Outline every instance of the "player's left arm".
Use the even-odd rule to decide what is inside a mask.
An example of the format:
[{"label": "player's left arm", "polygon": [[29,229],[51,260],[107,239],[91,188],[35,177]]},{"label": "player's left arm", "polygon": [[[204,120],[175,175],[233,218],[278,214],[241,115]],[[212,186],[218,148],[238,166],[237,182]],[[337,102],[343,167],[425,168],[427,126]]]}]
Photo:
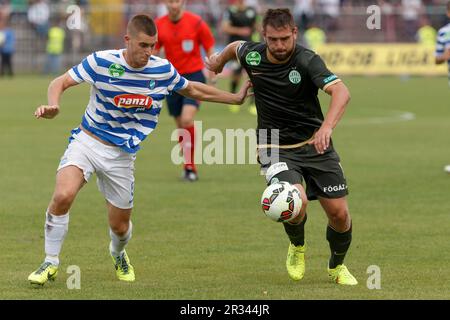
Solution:
[{"label": "player's left arm", "polygon": [[318,153],[323,154],[329,146],[332,133],[334,129],[337,125],[342,117],[345,111],[347,105],[350,100],[350,94],[348,89],[344,83],[340,80],[324,88],[324,91],[331,96],[331,99],[328,111],[322,124],[318,131],[315,134],[314,138],[311,142],[315,147]]},{"label": "player's left arm", "polygon": [[198,100],[229,104],[242,104],[245,100],[248,94],[248,90],[251,86],[251,82],[247,81],[241,88],[239,92],[235,94],[225,91],[219,89],[212,86],[207,85],[200,82],[193,81],[189,81],[187,86],[183,89],[178,90],[177,92],[182,95],[191,98]]}]

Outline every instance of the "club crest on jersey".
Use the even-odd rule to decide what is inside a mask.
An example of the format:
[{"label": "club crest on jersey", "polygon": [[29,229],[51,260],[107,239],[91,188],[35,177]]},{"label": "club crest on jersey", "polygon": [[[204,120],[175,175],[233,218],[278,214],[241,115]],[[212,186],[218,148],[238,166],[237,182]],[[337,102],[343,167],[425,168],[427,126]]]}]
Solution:
[{"label": "club crest on jersey", "polygon": [[291,83],[296,84],[300,83],[301,81],[301,77],[300,73],[296,70],[291,70],[289,74],[289,79]]},{"label": "club crest on jersey", "polygon": [[259,65],[261,61],[261,57],[259,53],[256,51],[250,51],[246,56],[246,61],[248,65],[255,66]]},{"label": "club crest on jersey", "polygon": [[130,109],[129,108],[149,109],[152,107],[152,103],[153,101],[151,97],[143,95],[135,94],[123,94],[114,97],[114,102],[117,107]]},{"label": "club crest on jersey", "polygon": [[154,80],[150,80],[149,83],[149,87],[150,89],[154,89],[156,84],[156,81]]},{"label": "club crest on jersey", "polygon": [[108,70],[110,75],[113,77],[117,78],[121,76],[125,73],[125,69],[119,64],[113,63],[115,64],[110,65],[109,69]]}]

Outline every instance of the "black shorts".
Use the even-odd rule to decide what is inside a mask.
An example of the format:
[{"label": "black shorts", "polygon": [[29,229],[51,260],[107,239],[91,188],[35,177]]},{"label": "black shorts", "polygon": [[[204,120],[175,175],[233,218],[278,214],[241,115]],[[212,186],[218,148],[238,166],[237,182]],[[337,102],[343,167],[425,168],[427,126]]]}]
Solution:
[{"label": "black shorts", "polygon": [[340,162],[339,156],[332,146],[323,154],[318,154],[313,145],[306,145],[299,148],[291,149],[281,149],[275,148],[269,149],[263,148],[258,150],[258,161],[260,162],[262,171],[266,174],[268,172],[266,179],[268,185],[280,181],[286,181],[292,184],[303,184],[304,180],[306,187],[305,189],[308,200],[316,200],[318,196],[326,198],[340,198],[348,195],[348,189],[345,177]]},{"label": "black shorts", "polygon": [[[167,96],[166,99],[168,107],[169,113],[172,117],[177,117],[181,115],[183,106],[186,105],[192,105],[199,108],[199,101],[194,99],[188,98],[181,95],[176,92],[172,92],[172,94]],[[181,75],[188,80],[200,82],[205,83],[206,81],[205,77],[202,71],[186,74]]]}]

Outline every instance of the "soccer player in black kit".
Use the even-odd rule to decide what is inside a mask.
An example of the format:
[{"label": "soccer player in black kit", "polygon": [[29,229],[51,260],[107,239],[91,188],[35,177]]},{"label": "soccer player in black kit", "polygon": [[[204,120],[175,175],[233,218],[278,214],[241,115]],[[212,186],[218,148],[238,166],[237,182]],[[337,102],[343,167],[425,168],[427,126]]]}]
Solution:
[{"label": "soccer player in black kit", "polygon": [[[229,36],[229,43],[231,43],[239,40],[250,41],[254,32],[256,31],[257,16],[258,14],[255,8],[246,5],[244,0],[236,0],[233,5],[229,6],[223,14],[221,26],[221,31]],[[242,76],[242,67],[238,62],[231,64],[232,73],[231,77],[230,90],[233,94],[236,92],[239,83]],[[230,111],[234,113],[239,112],[241,107],[238,105],[230,105],[229,107]],[[256,115],[256,108],[253,102],[249,110],[251,114]]]},{"label": "soccer player in black kit", "polygon": [[[349,91],[342,81],[328,69],[322,59],[312,51],[296,44],[298,32],[289,9],[268,9],[263,19],[263,43],[237,41],[230,44],[220,53],[213,55],[206,61],[206,66],[210,70],[220,74],[226,62],[236,57],[247,72],[253,85],[258,118],[258,156],[268,184],[280,181],[286,181],[296,186],[301,193],[302,203],[301,213],[295,219],[283,224],[290,241],[286,263],[288,274],[294,280],[300,280],[304,277],[306,243],[304,237],[304,228],[307,218],[306,211],[307,201],[318,199],[328,218],[326,235],[331,251],[331,256],[328,262],[328,276],[333,282],[344,285],[354,285],[358,283],[343,262],[350,245],[352,237],[352,225],[346,197],[348,193],[347,185],[338,155],[333,146],[331,138],[332,132],[341,118],[350,99]],[[323,116],[317,95],[320,88],[332,97],[327,114]]]}]

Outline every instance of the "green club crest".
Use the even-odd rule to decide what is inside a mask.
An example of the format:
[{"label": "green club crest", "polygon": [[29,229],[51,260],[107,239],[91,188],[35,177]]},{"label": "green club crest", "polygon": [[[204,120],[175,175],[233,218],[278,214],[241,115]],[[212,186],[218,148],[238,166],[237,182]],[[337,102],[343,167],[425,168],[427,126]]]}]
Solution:
[{"label": "green club crest", "polygon": [[296,70],[291,70],[289,74],[289,79],[291,83],[296,84],[300,83],[301,81],[301,77],[300,73]]},{"label": "green club crest", "polygon": [[246,56],[246,61],[248,65],[255,66],[259,65],[261,61],[261,57],[259,53],[256,51],[251,51],[253,52],[249,52]]},{"label": "green club crest", "polygon": [[110,75],[113,77],[117,78],[121,76],[125,73],[125,69],[119,64],[112,64],[109,68],[108,70]]}]

